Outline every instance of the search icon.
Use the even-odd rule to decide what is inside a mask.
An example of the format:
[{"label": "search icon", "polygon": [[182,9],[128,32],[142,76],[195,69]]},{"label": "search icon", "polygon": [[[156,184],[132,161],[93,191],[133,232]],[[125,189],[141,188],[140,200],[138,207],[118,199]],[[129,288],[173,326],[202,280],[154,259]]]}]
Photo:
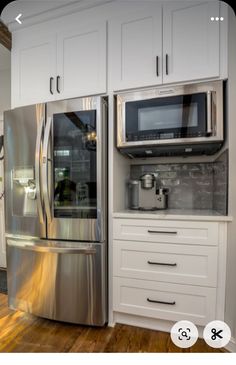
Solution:
[{"label": "search icon", "polygon": [[177,346],[181,348],[188,348],[194,345],[196,342],[198,338],[198,330],[196,326],[191,322],[189,321],[183,320],[176,323],[175,323],[171,330],[171,339],[173,343]]},{"label": "search icon", "polygon": [[190,340],[191,337],[189,335],[191,331],[190,328],[187,327],[184,331],[183,328],[179,328],[178,332],[180,333],[179,337],[179,341],[180,339],[181,341],[185,338],[187,339],[185,340]]}]

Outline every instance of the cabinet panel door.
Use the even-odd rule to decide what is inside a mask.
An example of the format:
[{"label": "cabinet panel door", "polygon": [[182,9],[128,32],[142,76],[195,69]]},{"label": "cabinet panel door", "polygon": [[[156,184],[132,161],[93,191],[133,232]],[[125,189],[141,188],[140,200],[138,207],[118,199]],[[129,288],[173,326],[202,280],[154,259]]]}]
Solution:
[{"label": "cabinet panel door", "polygon": [[113,240],[113,247],[114,276],[118,276],[144,280],[151,280],[163,282],[216,287],[217,285],[217,271],[218,249],[217,247],[186,245],[131,241],[127,241]]},{"label": "cabinet panel door", "polygon": [[164,4],[163,11],[163,82],[166,83],[214,77],[219,77],[220,68],[219,67],[219,43],[220,21],[212,21],[210,17],[219,17],[219,2],[215,1],[194,1],[192,4],[188,1],[177,1]]},{"label": "cabinet panel door", "polygon": [[113,219],[113,238],[118,240],[131,241],[152,242],[180,244],[195,245],[200,245],[217,246],[219,239],[219,224],[216,222],[205,222],[161,220],[127,219]]},{"label": "cabinet panel door", "polygon": [[[56,40],[55,36],[43,35],[35,37],[22,37],[16,40],[16,49],[13,45],[12,64],[12,97],[13,107],[32,104],[54,100],[55,98],[55,79],[54,77],[56,64]],[[50,78],[54,78],[51,80],[51,92],[50,89]]]},{"label": "cabinet panel door", "polygon": [[57,70],[59,78],[58,83],[58,90],[57,99],[69,98],[83,96],[106,93],[106,22],[102,22],[103,23],[89,25],[85,27],[78,27],[65,31],[60,35],[58,36],[57,49]]},{"label": "cabinet panel door", "polygon": [[171,321],[188,320],[192,321],[197,325],[205,325],[210,321],[216,319],[216,288],[167,283],[163,283],[156,281],[140,280],[127,278],[113,277],[113,306],[115,311],[135,315]]},{"label": "cabinet panel door", "polygon": [[111,66],[110,68],[111,84],[113,90],[118,90],[153,85],[162,83],[162,10],[160,4],[150,4],[145,11],[141,11],[125,15],[119,18],[115,18],[111,21],[109,30],[110,38],[110,51],[109,58]]}]

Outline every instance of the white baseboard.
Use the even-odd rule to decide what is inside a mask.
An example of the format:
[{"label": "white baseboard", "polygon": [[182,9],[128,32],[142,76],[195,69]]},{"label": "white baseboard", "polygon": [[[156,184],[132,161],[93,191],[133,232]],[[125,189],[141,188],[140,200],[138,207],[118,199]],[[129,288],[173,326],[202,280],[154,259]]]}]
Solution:
[{"label": "white baseboard", "polygon": [[[116,323],[119,323],[127,325],[155,330],[160,331],[166,332],[170,332],[171,329],[175,322],[171,321],[162,320],[133,315],[119,312],[113,312],[112,321],[109,321],[108,326],[113,327],[114,327]],[[228,351],[232,353],[236,353],[236,339],[232,337],[230,341],[226,347],[224,348]],[[199,334],[199,338],[203,338],[203,331],[204,327],[200,326],[196,326],[198,327]]]},{"label": "white baseboard", "polygon": [[[134,315],[118,312],[113,312],[113,321],[108,323],[110,327],[114,327],[116,323],[119,323],[148,329],[170,333],[172,326],[177,322],[173,321],[172,321],[157,319],[145,317]],[[199,338],[203,338],[203,331],[204,327],[200,326],[196,326],[198,327],[199,334]]]}]

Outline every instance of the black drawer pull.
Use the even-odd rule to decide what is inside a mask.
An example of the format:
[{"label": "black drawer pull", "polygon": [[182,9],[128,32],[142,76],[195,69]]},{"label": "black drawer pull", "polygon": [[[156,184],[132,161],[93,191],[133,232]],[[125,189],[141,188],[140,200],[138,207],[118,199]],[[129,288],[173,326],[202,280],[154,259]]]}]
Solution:
[{"label": "black drawer pull", "polygon": [[157,262],[147,261],[148,264],[153,265],[168,266],[174,267],[177,266],[177,263],[165,263]]},{"label": "black drawer pull", "polygon": [[57,92],[60,93],[60,89],[59,84],[60,80],[60,76],[57,76],[56,81],[57,79],[56,86]]},{"label": "black drawer pull", "polygon": [[52,77],[50,77],[50,81],[49,86],[50,92],[53,96],[53,82],[54,78]]},{"label": "black drawer pull", "polygon": [[160,57],[156,56],[156,75],[158,78],[159,74],[159,58]]},{"label": "black drawer pull", "polygon": [[169,69],[168,65],[169,67],[168,62],[168,55],[167,53],[165,59],[166,57],[166,75],[170,74],[169,73]]},{"label": "black drawer pull", "polygon": [[177,231],[164,231],[152,230],[148,230],[148,233],[161,234],[170,234],[173,235],[171,234],[176,235],[177,233]]},{"label": "black drawer pull", "polygon": [[151,303],[165,304],[170,305],[174,305],[177,303],[175,301],[171,302],[162,301],[154,300],[147,298],[147,301]]}]

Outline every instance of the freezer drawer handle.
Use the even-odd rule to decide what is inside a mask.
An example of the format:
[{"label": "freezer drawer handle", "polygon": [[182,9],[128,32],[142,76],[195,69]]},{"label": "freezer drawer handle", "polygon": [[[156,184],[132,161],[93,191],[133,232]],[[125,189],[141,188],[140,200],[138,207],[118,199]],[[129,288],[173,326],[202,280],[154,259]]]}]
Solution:
[{"label": "freezer drawer handle", "polygon": [[167,266],[176,267],[177,265],[177,263],[165,263],[157,262],[147,261],[148,264],[153,265]]},{"label": "freezer drawer handle", "polygon": [[154,300],[147,298],[147,301],[151,303],[165,304],[170,305],[174,305],[177,303],[175,301],[171,302],[162,301]]},{"label": "freezer drawer handle", "polygon": [[53,253],[72,254],[81,254],[92,255],[96,253],[96,249],[92,249],[82,248],[81,249],[77,248],[68,248],[62,247],[64,248],[56,247],[50,247],[36,246],[27,245],[22,247],[22,248],[28,250],[43,253]]},{"label": "freezer drawer handle", "polygon": [[96,254],[96,249],[94,248],[89,248],[85,247],[81,248],[59,247],[55,247],[49,246],[49,247],[33,245],[29,245],[18,244],[11,240],[8,241],[8,246],[9,246],[33,252],[46,253],[53,253],[72,254],[79,254],[92,255]]},{"label": "freezer drawer handle", "polygon": [[177,231],[164,231],[152,230],[148,230],[148,233],[159,234],[166,234],[177,235]]}]

